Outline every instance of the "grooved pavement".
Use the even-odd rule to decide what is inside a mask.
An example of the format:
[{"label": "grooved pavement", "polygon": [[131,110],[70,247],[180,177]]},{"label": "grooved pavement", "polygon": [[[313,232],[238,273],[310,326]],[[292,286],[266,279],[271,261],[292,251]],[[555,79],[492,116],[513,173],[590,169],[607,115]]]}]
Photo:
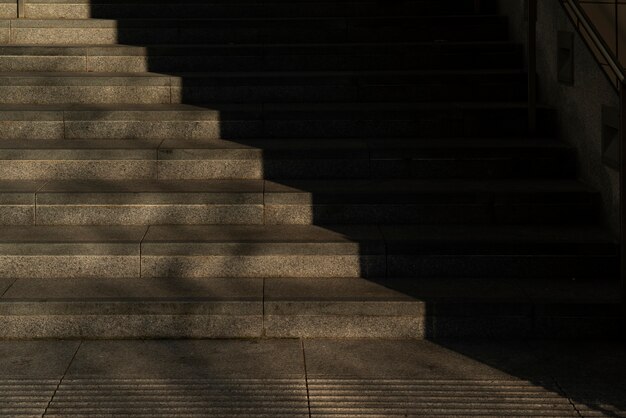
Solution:
[{"label": "grooved pavement", "polygon": [[520,342],[381,340],[282,340],[47,341],[0,341],[0,416],[186,416],[273,416],[303,417],[312,416],[544,416],[549,417],[626,416],[626,380],[626,348],[617,344],[593,341],[576,343],[540,341]]}]

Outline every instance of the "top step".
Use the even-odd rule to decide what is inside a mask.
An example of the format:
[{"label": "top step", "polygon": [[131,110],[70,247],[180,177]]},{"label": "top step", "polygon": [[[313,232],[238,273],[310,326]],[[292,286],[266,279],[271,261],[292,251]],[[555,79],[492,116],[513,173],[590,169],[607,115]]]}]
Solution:
[{"label": "top step", "polygon": [[[480,13],[493,13],[495,8],[493,1],[482,1],[478,7],[474,0],[441,0],[395,1],[358,0],[343,1],[317,0],[286,1],[282,0],[263,1],[259,0],[243,0],[235,1],[213,0],[204,1],[194,0],[176,1],[138,0],[25,0],[22,17],[30,19],[74,19],[103,18],[110,19],[123,18],[192,17],[196,18],[200,16],[217,18],[224,17],[304,17],[389,16],[393,15],[404,16],[465,15]],[[11,18],[16,17],[15,6],[7,4],[0,13],[0,17]]]},{"label": "top step", "polygon": [[132,44],[136,45],[165,44],[219,44],[284,43],[297,44],[301,43],[386,42],[435,41],[441,42],[468,41],[500,41],[508,39],[508,20],[504,17],[493,15],[471,16],[317,17],[285,18],[217,18],[200,16],[195,18],[87,19],[22,19],[0,20],[0,43],[23,44],[54,44],[59,45],[86,44]]}]

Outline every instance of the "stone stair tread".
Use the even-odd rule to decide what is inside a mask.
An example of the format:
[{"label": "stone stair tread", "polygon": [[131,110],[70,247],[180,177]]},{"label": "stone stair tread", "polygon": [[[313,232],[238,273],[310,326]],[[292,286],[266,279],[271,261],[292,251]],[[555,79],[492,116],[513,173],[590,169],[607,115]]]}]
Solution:
[{"label": "stone stair tread", "polygon": [[557,140],[556,109],[539,105],[537,138],[524,137],[528,126],[523,45],[508,37],[509,18],[496,12],[496,2],[408,0],[383,4],[376,0],[181,0],[33,0],[1,11],[0,82],[4,98],[0,107],[0,224],[0,236],[0,338],[188,338],[427,337],[478,335],[550,335],[554,331],[602,334],[619,315],[619,247],[615,237],[599,222],[600,193],[575,179],[575,149]]},{"label": "stone stair tread", "polygon": [[44,180],[40,181],[32,180],[0,180],[0,193],[34,193],[41,189],[41,188],[48,182]]},{"label": "stone stair tread", "polygon": [[379,227],[372,225],[329,225],[325,226],[303,225],[248,225],[244,226],[205,225],[201,226],[151,226],[143,243],[165,243],[169,242],[196,243],[313,243],[335,242],[354,243],[386,240],[389,245],[419,244],[430,245],[436,249],[453,249],[465,244],[472,244],[466,250],[490,249],[495,251],[522,246],[528,248],[546,246],[546,248],[563,246],[570,247],[598,247],[613,253],[615,249],[615,240],[603,228],[592,226],[568,226],[464,225],[383,225]]},{"label": "stone stair tread", "polygon": [[410,138],[385,138],[365,139],[325,138],[311,139],[303,138],[250,139],[201,141],[180,139],[165,139],[159,146],[160,150],[176,150],[180,149],[195,150],[239,149],[251,150],[255,149],[263,152],[263,158],[277,158],[300,154],[313,159],[317,155],[314,151],[330,156],[334,154],[339,155],[342,151],[369,152],[369,157],[384,159],[388,158],[401,159],[420,157],[457,155],[461,157],[492,155],[499,154],[521,156],[543,151],[556,152],[571,151],[572,147],[560,141],[548,138],[478,138],[469,140],[465,138],[445,138],[428,139]]},{"label": "stone stair tread", "polygon": [[433,225],[380,225],[381,232],[388,245],[388,252],[407,252],[407,254],[435,254],[443,252],[450,252],[454,254],[510,254],[514,253],[535,254],[559,254],[571,252],[578,254],[589,253],[615,255],[617,250],[615,237],[603,228],[598,226],[540,225]]},{"label": "stone stair tread", "polygon": [[307,48],[326,49],[330,51],[342,49],[349,53],[356,53],[355,48],[362,47],[367,51],[379,49],[383,51],[392,48],[410,48],[416,46],[435,46],[442,49],[458,47],[468,48],[472,46],[483,47],[500,47],[504,50],[520,45],[514,42],[494,40],[476,41],[470,40],[466,41],[449,41],[445,43],[430,41],[408,42],[349,42],[329,44],[317,42],[299,44],[295,46],[291,44],[273,43],[205,44],[149,44],[135,45],[113,44],[95,44],[89,43],[64,45],[54,44],[12,45],[0,45],[0,54],[9,55],[21,53],[49,55],[61,52],[71,52],[82,55],[99,55],[114,52],[139,52],[152,54],[166,51],[179,53],[188,50],[238,50],[255,48],[259,50],[273,50],[282,49],[302,52]]},{"label": "stone stair tread", "polygon": [[139,244],[147,231],[147,226],[109,226],[3,226],[0,230],[0,245],[41,244],[63,243],[86,244],[105,244],[126,243]]},{"label": "stone stair tread", "polygon": [[[439,85],[445,82],[465,85],[469,82],[482,83],[486,89],[493,85],[524,82],[526,78],[524,71],[502,69],[504,70],[462,70],[441,72],[425,71],[391,71],[387,70],[369,71],[290,71],[286,72],[268,71],[246,72],[189,72],[181,73],[131,72],[58,72],[54,71],[44,72],[0,72],[0,86],[5,88],[16,87],[68,86],[81,87],[109,87],[113,86],[156,87],[175,87],[188,90],[196,86],[221,88],[241,86],[310,86],[325,85],[358,88],[371,88],[384,85],[396,86],[413,85]],[[37,103],[37,96],[27,96],[19,103],[29,103],[26,98],[30,97],[31,103]],[[121,99],[121,96],[110,101]]]},{"label": "stone stair tread", "polygon": [[[512,196],[516,199],[528,194],[531,201],[543,197],[554,197],[554,203],[561,203],[566,194],[575,194],[580,197],[589,195],[590,199],[596,195],[596,191],[583,184],[573,180],[483,180],[479,181],[467,180],[414,180],[402,179],[380,180],[299,180],[277,181],[226,179],[222,180],[88,180],[16,181],[6,180],[0,181],[0,193],[18,191],[36,191],[40,193],[87,193],[92,194],[127,193],[131,194],[140,193],[180,194],[189,193],[265,193],[266,203],[279,204],[283,198],[285,204],[310,203],[341,203],[352,202],[351,195],[375,201],[388,199],[395,195],[407,195],[415,197],[415,203],[429,203],[428,195],[461,195],[481,197],[490,194],[503,197]],[[291,195],[312,195],[313,200],[299,201],[289,197]]]},{"label": "stone stair tread", "polygon": [[306,194],[372,194],[417,193],[494,193],[514,194],[523,192],[532,193],[596,193],[595,190],[575,180],[481,180],[426,180],[404,179],[391,179],[387,180],[287,180],[266,181],[265,193],[282,194],[299,193]]},{"label": "stone stair tread", "polygon": [[263,180],[258,180],[73,180],[69,181],[49,181],[39,189],[39,193],[87,193],[94,194],[127,193],[131,194],[144,193],[176,194],[195,193],[263,193]]},{"label": "stone stair tread", "polygon": [[595,190],[575,180],[459,180],[417,180],[413,179],[353,180],[279,180],[275,181],[247,179],[172,180],[95,180],[54,180],[50,181],[8,180],[0,180],[0,189],[7,190],[39,187],[40,192],[156,192],[230,191],[263,191],[274,194],[306,193],[317,194],[364,194],[423,193],[509,193],[513,194],[521,192],[568,193],[596,193]]},{"label": "stone stair tread", "polygon": [[469,150],[548,149],[570,150],[571,146],[559,141],[548,138],[543,139],[525,138],[479,138],[470,140],[463,138],[443,138],[433,139],[411,138],[359,139],[331,138],[308,139],[294,138],[282,139],[254,139],[222,140],[218,139],[207,141],[176,139],[135,139],[131,140],[99,139],[44,140],[38,139],[14,140],[0,140],[0,150],[79,149],[255,149],[267,151],[278,150],[304,150],[319,149],[334,150],[371,148],[374,153],[391,152],[398,151],[405,157],[407,151],[416,151],[434,149],[442,151],[460,149],[465,152]]},{"label": "stone stair tread", "polygon": [[331,229],[319,226],[309,225],[247,225],[243,226],[235,225],[204,225],[202,226],[151,226],[143,242],[147,244],[164,243],[254,243],[267,245],[271,243],[353,243],[359,241],[380,241],[382,237],[377,226],[373,225],[338,226]]},{"label": "stone stair tread", "polygon": [[[316,103],[263,103],[263,109],[281,111],[291,110],[298,111],[323,110],[328,111],[355,110],[406,110],[463,108],[468,109],[513,108],[524,108],[528,105],[524,102],[479,102],[413,103],[373,102],[367,103],[355,102],[331,103],[320,102]],[[213,112],[217,109],[211,109],[211,103],[201,104],[125,104],[120,104],[0,104],[0,111],[40,111],[75,112],[86,111],[90,112],[105,111],[114,112],[137,111],[178,111]],[[219,109],[260,110],[262,105],[256,104],[219,104]]]},{"label": "stone stair tread", "polygon": [[619,280],[605,278],[583,279],[576,280],[553,278],[515,278],[505,277],[483,278],[458,278],[421,277],[417,278],[392,278],[382,279],[360,278],[265,278],[265,294],[264,298],[266,302],[287,301],[294,303],[331,302],[410,301],[460,303],[503,303],[510,302],[575,303],[616,303],[620,300],[617,292],[619,288]]},{"label": "stone stair tread", "polygon": [[[406,120],[415,124],[418,116],[427,118],[431,112],[441,117],[444,112],[451,117],[462,118],[474,117],[478,118],[485,117],[487,112],[504,112],[503,117],[521,118],[521,113],[526,111],[528,104],[520,102],[491,102],[475,103],[471,102],[417,103],[397,102],[373,103],[347,103],[256,103],[234,104],[230,103],[193,105],[183,104],[46,104],[39,105],[29,104],[0,104],[0,120],[13,121],[99,122],[120,121],[150,121],[157,120],[162,122],[207,121],[215,122],[236,121],[316,121],[320,120],[337,121],[375,120],[379,121]],[[539,105],[540,118],[546,112],[553,112],[550,107]],[[279,128],[278,133],[272,136],[285,137]],[[256,129],[273,129],[271,124],[268,128],[258,127],[249,127]],[[289,129],[290,136],[296,135]],[[247,137],[259,135],[246,134]],[[543,130],[551,128],[547,125]]]},{"label": "stone stair tread", "polygon": [[87,139],[53,140],[28,139],[24,140],[4,140],[0,141],[0,150],[21,150],[26,151],[31,150],[35,151],[42,150],[99,150],[103,149],[108,150],[157,150],[163,141],[160,139],[135,139],[131,140],[101,139]]},{"label": "stone stair tread", "polygon": [[[316,305],[345,304],[354,311],[360,310],[358,304],[410,302],[417,303],[446,303],[450,304],[469,303],[503,303],[582,304],[617,304],[620,298],[616,295],[619,285],[617,280],[601,278],[578,280],[547,278],[521,279],[504,277],[494,278],[391,278],[385,279],[349,278],[234,278],[183,279],[159,278],[105,278],[7,279],[0,289],[0,305],[18,302],[27,302],[85,304],[96,302],[111,303],[140,303],[145,304],[167,302],[186,304],[216,302],[264,302],[270,306],[288,302],[294,309],[299,304]],[[292,314],[303,313],[293,309]]]},{"label": "stone stair tread", "polygon": [[506,19],[500,15],[485,14],[481,15],[451,15],[429,16],[369,16],[363,17],[359,16],[285,17],[211,17],[197,16],[192,18],[170,17],[140,18],[126,17],[114,19],[106,18],[52,19],[0,19],[0,25],[9,23],[15,28],[66,28],[71,27],[94,28],[152,27],[156,23],[162,25],[161,27],[182,27],[195,26],[209,22],[227,27],[235,23],[259,24],[259,26],[268,27],[277,23],[295,23],[310,22],[315,23],[334,22],[338,23],[351,22],[371,23],[381,21],[396,22],[420,20],[425,21],[502,21]]},{"label": "stone stair tread", "polygon": [[438,71],[428,70],[355,70],[279,71],[272,70],[260,71],[212,71],[190,72],[169,72],[165,73],[151,72],[100,72],[96,71],[74,72],[50,71],[45,73],[33,71],[0,71],[0,79],[25,78],[43,79],[56,78],[71,79],[108,77],[113,78],[172,78],[176,77],[193,78],[208,78],[213,77],[220,78],[233,77],[250,78],[273,77],[292,77],[296,78],[315,77],[347,76],[408,75],[430,76],[435,77],[453,75],[524,75],[526,71],[515,69],[459,69]]},{"label": "stone stair tread", "polygon": [[246,301],[260,301],[262,297],[262,279],[231,278],[227,279],[189,279],[174,281],[167,279],[109,278],[104,279],[85,278],[51,279],[18,279],[14,281],[0,299],[0,303],[9,300],[60,300],[77,302],[99,300],[118,301],[155,302],[161,300],[175,300],[181,302],[233,300]]}]

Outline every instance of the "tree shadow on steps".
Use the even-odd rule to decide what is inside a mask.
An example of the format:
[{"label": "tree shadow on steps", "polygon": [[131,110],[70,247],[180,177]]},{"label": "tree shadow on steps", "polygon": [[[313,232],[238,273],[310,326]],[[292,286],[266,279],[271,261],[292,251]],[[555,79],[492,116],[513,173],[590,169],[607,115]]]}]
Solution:
[{"label": "tree shadow on steps", "polygon": [[[505,124],[490,131],[478,132],[476,126],[485,126],[479,121],[468,125],[465,113],[428,112],[419,104],[423,117],[416,120],[416,108],[412,105],[399,109],[391,103],[398,100],[408,100],[424,90],[402,91],[403,83],[388,89],[389,80],[363,88],[353,71],[357,69],[386,70],[398,65],[410,68],[418,63],[415,57],[398,54],[399,48],[374,55],[360,46],[343,47],[339,44],[331,47],[318,45],[348,39],[356,34],[367,41],[405,41],[407,35],[418,38],[424,34],[424,27],[404,31],[400,38],[389,25],[374,31],[371,26],[350,27],[345,19],[326,22],[327,26],[308,26],[301,21],[281,22],[271,21],[265,16],[270,10],[264,2],[252,2],[244,10],[254,19],[241,23],[226,20],[174,22],[168,22],[175,26],[135,27],[123,18],[172,17],[176,18],[221,17],[244,11],[241,5],[199,2],[188,8],[178,5],[161,7],[146,3],[145,7],[92,3],[91,18],[119,19],[117,38],[119,44],[140,46],[146,54],[120,65],[128,71],[148,71],[170,75],[170,103],[193,106],[200,118],[185,128],[171,120],[166,140],[175,135],[184,140],[205,141],[228,140],[233,143],[262,150],[261,179],[272,187],[299,190],[308,203],[292,213],[276,212],[276,224],[290,219],[296,223],[312,224],[342,235],[360,247],[358,234],[346,232],[347,227],[332,227],[332,223],[354,223],[363,214],[361,206],[345,213],[332,208],[332,193],[323,194],[317,188],[320,184],[303,180],[335,178],[372,180],[371,141],[381,137],[450,136],[469,134],[496,135]],[[409,296],[420,297],[421,291],[393,284],[385,276],[390,274],[388,248],[378,254],[384,258],[384,274],[373,274],[370,280]],[[452,343],[447,347],[496,367],[507,368],[505,364],[484,357],[483,352]],[[323,16],[324,10],[299,4],[277,3],[276,8],[287,13],[316,13]],[[410,215],[390,212],[373,222],[374,233],[385,248],[385,240],[378,225]],[[328,4],[328,13],[340,13],[342,4]],[[512,131],[521,131],[523,122],[512,125],[508,119],[506,127]],[[430,333],[436,325],[425,323],[425,337],[435,339]],[[580,397],[579,401],[593,409],[603,411],[599,406]],[[317,77],[310,73],[319,71],[333,72],[330,77]],[[347,148],[342,158],[337,158],[337,143]],[[296,71],[309,72],[304,79],[289,76]],[[354,276],[367,277],[369,272],[362,268]],[[177,272],[177,266],[164,266],[164,271]],[[343,106],[342,102],[357,102],[356,108]],[[363,249],[356,251],[359,256],[369,255],[370,251]],[[429,318],[432,307],[426,304],[425,317]],[[224,270],[238,271],[237,266],[225,266]],[[144,132],[136,131],[127,136],[142,136]],[[617,399],[612,399],[612,406],[621,407]],[[233,250],[234,254],[247,252],[241,248]],[[367,102],[383,103],[369,108]],[[214,114],[210,119],[205,116],[207,110]],[[513,374],[523,374],[520,370],[510,369]],[[367,215],[377,217],[374,211]]]}]

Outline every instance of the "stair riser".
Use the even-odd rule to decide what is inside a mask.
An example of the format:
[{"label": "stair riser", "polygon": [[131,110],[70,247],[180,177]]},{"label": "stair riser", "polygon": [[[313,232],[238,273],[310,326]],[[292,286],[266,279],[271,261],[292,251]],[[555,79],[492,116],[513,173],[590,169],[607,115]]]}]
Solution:
[{"label": "stair riser", "polygon": [[245,103],[278,102],[392,102],[401,101],[422,102],[445,101],[474,101],[478,100],[493,101],[520,101],[526,98],[526,86],[520,82],[514,85],[490,83],[489,85],[464,84],[460,85],[427,85],[423,86],[405,85],[388,85],[356,87],[338,85],[262,86],[203,87],[194,85],[185,88],[162,86],[0,86],[0,104],[62,104],[69,103],[92,104],[113,104],[117,103],[132,104],[202,103],[226,103],[230,102]]},{"label": "stair riser", "polygon": [[493,207],[487,204],[451,204],[447,205],[409,204],[400,204],[378,205],[374,204],[350,205],[266,205],[265,210],[265,224],[303,224],[307,225],[342,224],[425,224],[429,225],[460,224],[577,224],[592,224],[598,221],[597,206],[592,204],[581,204],[543,205],[538,202],[536,204],[518,205],[497,204]]},{"label": "stair riser", "polygon": [[452,21],[453,27],[442,25],[441,19],[392,19],[385,23],[375,19],[365,20],[336,19],[281,21],[231,21],[218,21],[194,22],[146,21],[144,27],[130,27],[124,22],[111,21],[98,27],[81,27],[81,21],[76,25],[65,23],[55,25],[55,21],[37,21],[17,20],[13,27],[9,28],[9,21],[4,21],[4,27],[0,27],[0,43],[36,45],[77,45],[90,44],[111,45],[116,44],[139,45],[162,44],[215,44],[230,43],[243,44],[276,43],[399,42],[444,40],[451,41],[483,41],[504,39],[507,32],[506,20],[498,18],[485,19],[471,18],[459,18]]},{"label": "stair riser", "polygon": [[522,67],[522,52],[517,48],[509,48],[509,51],[461,51],[441,52],[424,50],[414,47],[414,51],[407,51],[397,54],[383,53],[378,54],[349,52],[333,54],[331,49],[315,53],[307,54],[304,49],[298,53],[290,54],[268,51],[267,55],[252,51],[243,51],[239,54],[231,55],[217,55],[207,52],[204,56],[179,54],[170,56],[152,51],[148,57],[143,54],[136,56],[119,54],[107,55],[76,55],[68,51],[68,55],[51,55],[43,56],[23,54],[16,55],[9,51],[0,56],[0,71],[36,71],[40,72],[55,71],[78,72],[88,71],[95,72],[162,72],[253,71],[273,70],[294,71],[337,70],[416,70],[441,69],[518,69]]},{"label": "stair riser", "polygon": [[106,153],[101,159],[73,159],[71,155],[65,160],[30,160],[26,157],[21,160],[0,159],[0,180],[146,180],[150,179],[175,180],[246,179],[336,179],[399,178],[442,179],[459,178],[472,179],[541,178],[566,178],[574,175],[574,168],[566,157],[536,160],[529,158],[520,161],[513,158],[501,158],[496,161],[475,159],[466,162],[449,159],[404,161],[400,160],[371,160],[362,158],[346,159],[320,159],[268,160],[258,159],[188,160],[181,158],[157,161],[149,155],[145,159],[125,160],[107,159]]},{"label": "stair riser", "polygon": [[290,224],[312,225],[317,224],[366,224],[370,223],[389,224],[399,223],[412,224],[574,224],[591,224],[597,221],[597,205],[580,203],[573,203],[558,205],[535,203],[511,205],[500,204],[493,207],[486,204],[450,204],[446,205],[410,204],[379,204],[293,205],[206,203],[155,203],[149,204],[108,202],[102,197],[102,203],[71,203],[72,197],[55,196],[49,200],[45,194],[38,198],[36,209],[32,202],[8,203],[0,205],[0,224],[9,225],[168,225],[175,224],[188,225],[219,224],[223,225]]},{"label": "stair riser", "polygon": [[142,276],[147,278],[168,277],[194,278],[213,277],[325,277],[333,278],[362,276],[367,277],[381,277],[384,273],[385,263],[384,256],[350,255],[306,255],[230,256],[226,255],[188,256],[148,255],[142,256]]},{"label": "stair riser", "polygon": [[262,338],[262,315],[197,315],[185,313],[175,315],[138,313],[127,315],[112,314],[80,315],[0,315],[0,339],[80,339],[84,338],[101,339],[147,339],[172,338]]},{"label": "stair riser", "polygon": [[379,173],[380,177],[397,178],[422,178],[445,179],[480,178],[489,179],[504,178],[571,178],[576,175],[575,158],[573,154],[566,151],[559,155],[541,156],[541,151],[535,150],[534,155],[522,155],[528,153],[519,151],[516,156],[510,155],[494,155],[482,157],[473,157],[458,155],[442,156],[438,158],[421,157],[417,155],[409,156],[404,158],[392,157],[385,158],[381,154],[380,159],[372,159],[372,172]]},{"label": "stair riser", "polygon": [[18,278],[100,278],[104,279],[109,278],[140,277],[140,262],[139,255],[110,255],[104,254],[88,255],[73,255],[69,252],[65,254],[47,255],[0,255],[0,277],[7,278],[11,277]]},{"label": "stair riser", "polygon": [[36,221],[38,225],[165,225],[172,224],[199,225],[216,224],[229,225],[252,224],[263,224],[263,205],[243,204],[198,204],[194,205],[181,203],[168,205],[108,205],[104,204],[100,206],[78,205],[73,206],[60,204],[56,205],[42,204],[37,209]]},{"label": "stair riser", "polygon": [[152,152],[152,156],[146,156],[145,159],[121,160],[115,158],[98,160],[72,159],[71,157],[66,160],[10,160],[4,159],[0,160],[0,180],[96,180],[100,179],[115,180],[129,180],[134,179],[141,180],[158,179],[158,165]]},{"label": "stair riser", "polygon": [[[121,112],[116,116],[109,113],[87,112],[87,115],[77,114],[75,120],[68,113],[63,121],[63,112],[27,112],[19,114],[20,120],[10,120],[14,116],[6,114],[0,124],[0,139],[186,139],[289,138],[338,138],[415,137],[419,138],[521,136],[527,132],[527,112],[521,108],[508,109],[443,110],[427,110],[398,113],[394,112],[374,114],[350,114],[342,115],[332,111],[320,114],[284,112],[264,115],[265,120],[251,119],[230,120],[226,115],[224,120],[208,120],[204,117],[197,120],[172,120],[173,115],[156,121],[150,113],[144,114],[149,120],[136,120],[135,116],[141,117],[141,111],[128,116]],[[551,135],[555,129],[552,111],[539,112],[538,130],[540,134]]]},{"label": "stair riser", "polygon": [[[383,4],[372,1],[355,1],[336,3],[327,1],[283,3],[268,3],[262,4],[252,1],[248,4],[203,4],[199,3],[181,4],[170,3],[148,4],[99,4],[95,1],[91,4],[31,2],[25,3],[24,12],[26,18],[35,19],[75,19],[98,18],[112,19],[119,18],[163,18],[174,17],[178,18],[203,16],[220,17],[268,17],[272,18],[283,17],[339,17],[352,16],[356,17],[385,16],[394,16],[460,15],[465,14],[470,15],[475,13],[475,0],[455,1],[453,5],[445,3],[429,2],[414,2],[391,4]],[[493,6],[487,5],[482,8],[482,12],[493,12]],[[8,9],[4,16],[13,17]]]},{"label": "stair riser", "polygon": [[583,313],[576,317],[552,317],[548,316],[536,318],[529,314],[516,313],[486,316],[442,316],[438,315],[372,316],[319,314],[315,315],[215,315],[174,314],[84,315],[56,315],[52,314],[26,315],[0,315],[0,338],[7,339],[151,339],[174,338],[257,338],[261,337],[282,338],[458,338],[484,337],[491,338],[612,338],[619,336],[619,316],[597,317]]},{"label": "stair riser", "polygon": [[563,278],[584,278],[617,277],[619,270],[619,263],[617,257],[601,255],[596,256],[574,255],[570,256],[560,255],[509,255],[495,256],[483,255],[479,256],[463,255],[430,255],[417,254],[401,255],[389,254],[387,260],[387,270],[389,277],[440,277],[444,278],[459,277],[476,278],[485,277],[492,278],[501,277],[524,278],[540,277]]},{"label": "stair riser", "polygon": [[206,278],[277,277],[310,278],[390,277],[457,277],[461,278],[494,277],[534,278],[538,277],[571,278],[614,277],[617,273],[617,258],[604,256],[459,256],[381,255],[335,255],[331,254],[309,255],[214,255],[194,256],[172,255],[153,255],[149,253],[141,256],[141,271],[139,267],[139,256],[109,255],[6,255],[0,256],[1,277],[12,278],[124,278],[141,277],[150,278]]}]

